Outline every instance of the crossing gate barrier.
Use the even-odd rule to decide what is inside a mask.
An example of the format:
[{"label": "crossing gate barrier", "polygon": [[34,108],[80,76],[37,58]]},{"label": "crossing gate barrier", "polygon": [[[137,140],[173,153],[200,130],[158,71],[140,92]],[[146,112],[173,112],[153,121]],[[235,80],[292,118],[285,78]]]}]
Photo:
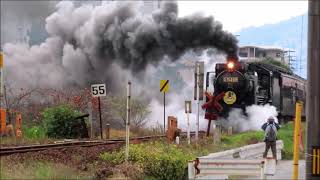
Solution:
[{"label": "crossing gate barrier", "polygon": [[232,175],[259,176],[261,180],[266,178],[265,173],[265,163],[264,159],[219,159],[211,158],[205,157],[207,158],[198,158],[194,161],[190,161],[188,164],[188,173],[189,179],[228,179],[228,176]]},{"label": "crossing gate barrier", "polygon": [[[267,158],[263,160],[262,155],[265,149],[265,143],[259,143],[245,146],[221,152],[213,153],[206,156],[199,157],[194,161],[190,161],[188,165],[188,171],[189,179],[228,179],[228,175],[249,175],[260,176],[261,179],[265,179],[265,175],[271,175],[275,174],[276,168],[276,163],[275,159],[271,158],[272,156],[271,150],[269,150]],[[284,146],[283,141],[279,140],[275,143],[277,143],[277,160],[281,160],[281,151]]]},{"label": "crossing gate barrier", "polygon": [[[265,143],[263,142],[264,143],[260,143],[248,145],[242,147],[229,150],[215,153],[211,153],[206,156],[209,157],[220,159],[231,159],[236,158],[245,159],[262,158],[263,153],[265,149]],[[277,155],[277,160],[281,160],[282,158],[281,152],[284,147],[284,144],[282,140],[278,140],[276,143]],[[267,157],[272,157],[272,153],[271,149],[269,149]]]}]

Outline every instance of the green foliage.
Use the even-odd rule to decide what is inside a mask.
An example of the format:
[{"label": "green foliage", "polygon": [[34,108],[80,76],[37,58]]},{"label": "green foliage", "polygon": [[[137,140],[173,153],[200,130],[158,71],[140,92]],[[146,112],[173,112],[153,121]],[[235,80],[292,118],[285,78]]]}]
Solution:
[{"label": "green foliage", "polygon": [[53,175],[55,174],[52,168],[49,167],[45,164],[41,162],[40,161],[37,165],[36,163],[35,177],[39,178],[40,179],[47,179],[55,176]]},{"label": "green foliage", "polygon": [[[130,152],[129,161],[137,163],[143,168],[144,172],[149,178],[156,177],[156,179],[182,179],[184,176],[188,161],[193,159],[194,157],[192,154],[184,152],[180,149],[175,146],[175,145],[157,142],[153,142],[149,143],[143,144],[130,145]],[[110,153],[105,153],[101,155],[101,158],[112,163],[117,164],[124,162],[124,149],[122,151]]]},{"label": "green foliage", "polygon": [[[294,136],[294,122],[289,122],[279,130],[278,134],[278,138],[284,141],[283,158],[284,159],[291,159],[293,158],[293,154]],[[306,135],[305,134],[305,123],[301,123],[302,134],[302,138],[305,139]],[[305,158],[304,153],[302,152],[300,152],[300,158]],[[305,146],[306,143],[307,142],[303,142]],[[306,149],[306,146],[303,148]]]},{"label": "green foliage", "polygon": [[257,143],[263,140],[264,135],[263,131],[247,131],[249,132],[245,132],[237,134],[230,136],[223,136],[222,138],[222,142],[227,145],[234,147],[236,147],[245,146],[245,145]]},{"label": "green foliage", "polygon": [[23,130],[23,135],[25,138],[32,139],[41,139],[46,138],[46,133],[43,127],[38,126],[34,126],[32,127],[24,127]]},{"label": "green foliage", "polygon": [[44,126],[48,137],[57,138],[77,138],[79,135],[79,131],[78,127],[82,125],[80,125],[80,120],[74,120],[75,117],[80,115],[80,113],[72,109],[68,106],[61,105],[63,106],[59,106],[45,109],[43,113],[42,114],[43,116]]},{"label": "green foliage", "polygon": [[274,59],[270,57],[268,57],[264,58],[262,61],[258,61],[262,63],[274,65],[285,69],[286,70],[290,72],[292,72],[292,71],[289,66],[280,61]]},{"label": "green foliage", "polygon": [[93,179],[88,172],[84,173],[72,167],[62,164],[42,161],[38,161],[33,159],[29,159],[19,163],[13,162],[9,159],[1,159],[0,179],[42,179],[40,180],[47,179]]}]

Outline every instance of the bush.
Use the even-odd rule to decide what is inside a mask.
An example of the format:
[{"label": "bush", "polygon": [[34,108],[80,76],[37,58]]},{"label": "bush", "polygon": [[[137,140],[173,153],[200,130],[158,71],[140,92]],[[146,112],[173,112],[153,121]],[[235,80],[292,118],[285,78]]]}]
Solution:
[{"label": "bush", "polygon": [[24,129],[23,131],[24,137],[31,139],[42,139],[46,137],[46,133],[44,129],[45,128],[43,128],[39,126],[35,126],[31,127],[26,127],[22,129]]},{"label": "bush", "polygon": [[274,59],[270,57],[268,57],[264,58],[261,62],[260,60],[261,63],[269,64],[277,66],[281,68],[283,68],[288,71],[292,73],[292,71],[289,66],[282,62]]},{"label": "bush", "polygon": [[79,127],[83,127],[80,120],[74,120],[75,117],[80,115],[80,113],[72,109],[68,106],[61,106],[50,108],[45,109],[43,113],[42,112],[44,124],[47,136],[53,138],[78,138],[80,133],[79,132]]},{"label": "bush", "polygon": [[[137,163],[143,168],[145,175],[153,177],[157,179],[183,179],[186,174],[187,162],[193,159],[193,155],[184,152],[180,149],[176,148],[175,145],[167,144],[165,143],[153,142],[151,143],[130,145],[130,152],[129,161]],[[123,162],[125,157],[124,154],[124,150],[120,151],[111,153],[105,153],[101,155],[101,158],[106,161],[108,161],[115,164],[119,164]]]}]

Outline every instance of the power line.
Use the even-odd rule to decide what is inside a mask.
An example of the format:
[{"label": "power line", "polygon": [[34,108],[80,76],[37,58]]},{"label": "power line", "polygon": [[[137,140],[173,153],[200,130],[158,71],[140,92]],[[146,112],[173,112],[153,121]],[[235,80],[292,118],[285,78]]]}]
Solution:
[{"label": "power line", "polygon": [[302,42],[303,34],[303,27],[304,19],[304,15],[302,15],[301,20],[301,27],[300,42],[300,50],[299,65],[299,73],[301,77],[302,65],[302,44],[303,40]]}]

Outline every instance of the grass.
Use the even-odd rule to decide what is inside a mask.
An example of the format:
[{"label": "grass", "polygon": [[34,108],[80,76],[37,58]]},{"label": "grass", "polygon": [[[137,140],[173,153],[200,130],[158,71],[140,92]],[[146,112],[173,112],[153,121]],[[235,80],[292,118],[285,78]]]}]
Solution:
[{"label": "grass", "polygon": [[247,131],[249,132],[245,132],[237,134],[230,136],[225,136],[227,135],[222,136],[222,143],[226,145],[228,147],[237,147],[244,146],[250,144],[254,144],[259,142],[262,141],[264,134],[262,131]]},{"label": "grass", "polygon": [[92,178],[89,174],[81,172],[78,170],[71,167],[69,167],[63,164],[50,163],[48,162],[35,161],[29,160],[31,161],[25,161],[20,163],[14,162],[10,162],[9,160],[1,160],[0,179],[85,179]]},{"label": "grass", "polygon": [[51,139],[47,137],[45,131],[43,127],[39,126],[33,126],[31,127],[23,126],[22,131],[22,136],[21,138],[11,137],[0,137],[0,144],[3,145],[12,145],[31,144],[40,144],[47,143],[55,141],[55,139]]},{"label": "grass", "polygon": [[[244,145],[262,142],[264,136],[264,132],[262,131],[248,131],[250,132],[245,132],[237,134],[230,136],[223,136],[222,139],[222,146],[225,146],[230,149],[236,147],[244,146]],[[284,144],[284,148],[282,152],[282,158],[285,159],[292,159],[293,157],[293,140],[294,124],[293,122],[289,122],[281,127],[281,128],[278,132],[278,138],[279,140],[283,140]],[[302,123],[302,136],[305,140],[305,123]],[[300,159],[304,159],[304,152],[300,152]]]},{"label": "grass", "polygon": [[[126,135],[126,134],[125,130],[115,129],[110,129],[110,138],[116,138],[125,137]],[[135,133],[131,132],[130,133],[131,138],[133,136],[135,136]]]},{"label": "grass", "polygon": [[[278,137],[280,139],[284,141],[283,159],[292,159],[293,157],[293,143],[294,135],[293,137],[294,128],[294,124],[293,122],[289,122],[279,130]],[[302,123],[302,128],[301,126],[302,132],[302,138],[305,139],[306,135],[305,128],[305,123]],[[300,152],[300,159],[304,159],[304,152]],[[304,141],[304,149],[306,149],[306,142]]]}]

